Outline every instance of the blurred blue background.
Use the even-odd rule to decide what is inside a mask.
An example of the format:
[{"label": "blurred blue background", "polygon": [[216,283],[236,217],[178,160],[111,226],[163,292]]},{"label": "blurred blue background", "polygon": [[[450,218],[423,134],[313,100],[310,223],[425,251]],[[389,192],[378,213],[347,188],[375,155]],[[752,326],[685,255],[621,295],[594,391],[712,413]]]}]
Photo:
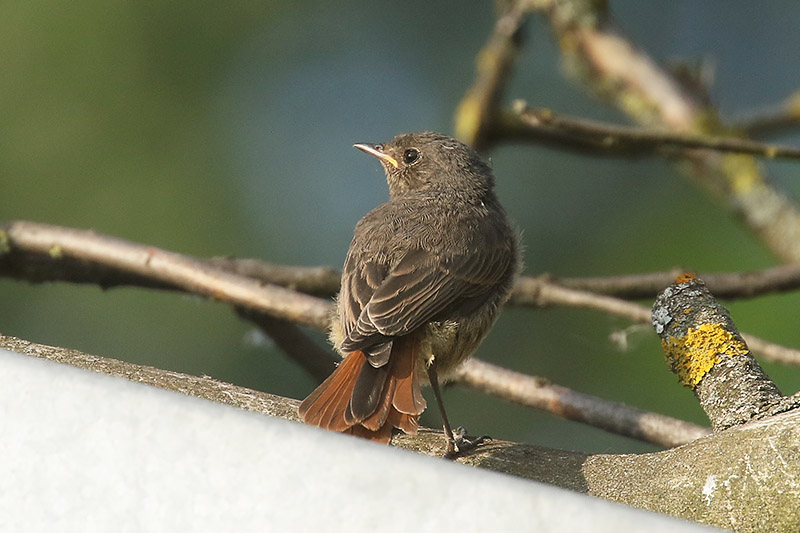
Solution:
[{"label": "blurred blue background", "polygon": [[[490,1],[318,2],[49,2],[35,0],[1,7],[0,46],[0,220],[23,219],[84,228],[197,256],[232,255],[289,264],[341,266],[356,220],[388,197],[382,173],[375,161],[350,147],[355,142],[381,142],[399,133],[427,129],[452,133],[453,110],[473,80],[475,56],[493,27],[493,7]],[[673,164],[658,159],[628,160],[598,159],[538,147],[498,147],[490,154],[502,203],[524,234],[526,272],[571,276],[633,273],[682,267],[704,271],[754,269],[775,264],[769,253],[718,204],[690,185]],[[216,378],[300,399],[314,387],[313,380],[225,306],[192,297],[133,289],[110,290],[62,284],[35,286],[0,279],[0,332],[34,341]],[[765,3],[686,0],[666,3],[623,1],[610,3],[624,31],[658,60],[704,61],[715,68],[712,96],[724,117],[781,101],[800,86],[800,4],[788,0]],[[701,423],[707,422],[693,397],[668,371],[656,337],[648,327],[628,328],[629,349],[621,351],[608,337],[630,324],[588,311],[507,309],[478,356],[585,392]],[[455,387],[445,393],[451,420],[478,433],[540,445],[596,452],[635,452],[655,448]],[[558,66],[558,51],[547,25],[534,17],[507,96],[564,113],[620,122],[625,119],[563,78]],[[739,329],[785,345],[800,347],[800,329],[795,325],[800,296],[792,294],[730,304]],[[800,196],[798,164],[766,162],[769,173],[794,198]],[[785,393],[796,391],[800,370],[764,365]],[[438,412],[431,408],[422,423],[438,427]],[[800,145],[797,134],[774,139]]]}]

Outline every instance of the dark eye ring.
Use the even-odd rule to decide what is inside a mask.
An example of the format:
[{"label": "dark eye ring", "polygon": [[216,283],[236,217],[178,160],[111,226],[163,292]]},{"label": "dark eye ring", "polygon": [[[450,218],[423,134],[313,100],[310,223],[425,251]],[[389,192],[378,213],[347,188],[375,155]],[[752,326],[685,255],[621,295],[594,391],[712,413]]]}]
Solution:
[{"label": "dark eye ring", "polygon": [[404,151],[403,158],[404,163],[408,164],[412,164],[416,162],[419,158],[420,153],[416,148],[411,148]]}]

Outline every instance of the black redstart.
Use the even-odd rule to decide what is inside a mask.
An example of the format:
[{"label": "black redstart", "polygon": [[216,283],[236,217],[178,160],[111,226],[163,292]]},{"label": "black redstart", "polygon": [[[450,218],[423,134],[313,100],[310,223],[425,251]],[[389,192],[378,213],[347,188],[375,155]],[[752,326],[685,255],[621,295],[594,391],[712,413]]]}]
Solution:
[{"label": "black redstart", "polygon": [[441,411],[449,457],[463,450],[469,443],[454,435],[444,410],[438,382],[473,353],[497,317],[500,308],[508,296],[520,264],[517,237],[493,191],[494,179],[491,169],[474,150],[454,139],[438,133],[426,132],[398,136],[385,144],[358,144],[354,147],[378,158],[384,167],[391,200],[368,213],[356,226],[343,270],[337,310],[329,337],[345,359],[325,381],[301,403],[299,412],[306,423],[334,431],[347,432],[380,442],[389,442],[393,428],[416,434],[418,417],[427,406],[419,387],[430,382]]}]

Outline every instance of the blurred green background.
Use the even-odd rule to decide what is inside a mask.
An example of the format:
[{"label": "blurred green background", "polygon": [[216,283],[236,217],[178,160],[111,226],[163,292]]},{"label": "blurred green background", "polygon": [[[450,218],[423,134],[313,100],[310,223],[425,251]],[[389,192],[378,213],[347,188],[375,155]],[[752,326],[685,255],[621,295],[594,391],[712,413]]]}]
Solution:
[{"label": "blurred green background", "polygon": [[[491,30],[494,12],[490,1],[318,2],[48,2],[34,0],[0,7],[0,220],[23,219],[84,228],[197,256],[232,255],[289,264],[341,266],[356,220],[388,196],[377,162],[350,147],[355,142],[381,142],[401,132],[429,129],[452,133],[453,110],[473,79],[475,56]],[[541,147],[500,147],[490,154],[498,179],[498,194],[524,235],[526,272],[570,276],[636,273],[680,266],[703,271],[752,269],[774,265],[774,259],[718,205],[690,186],[671,163],[656,159],[629,160],[595,159]],[[61,284],[37,286],[0,279],[0,332],[34,341],[216,378],[299,399],[314,387],[313,380],[225,306],[196,298],[134,289],[109,290]],[[800,86],[800,4],[796,2],[687,1],[610,3],[624,31],[659,60],[706,61],[716,69],[712,96],[724,116],[781,101]],[[609,334],[630,327],[626,322],[587,311],[507,309],[478,356],[589,393],[705,424],[705,419],[691,393],[668,372],[657,339],[648,327],[629,328],[627,351],[609,342]],[[445,393],[451,420],[481,434],[542,445],[595,452],[634,452],[652,447],[455,387]],[[625,119],[564,79],[558,67],[558,53],[546,23],[534,18],[508,96],[564,113],[615,121]],[[792,294],[730,304],[734,319],[742,330],[782,344],[800,347],[800,330],[795,323],[800,295]],[[769,172],[794,198],[800,197],[800,165],[767,162]],[[800,370],[764,365],[785,393],[796,391]],[[431,408],[422,423],[438,427],[438,412]],[[785,135],[775,141],[800,144],[800,137]]]}]

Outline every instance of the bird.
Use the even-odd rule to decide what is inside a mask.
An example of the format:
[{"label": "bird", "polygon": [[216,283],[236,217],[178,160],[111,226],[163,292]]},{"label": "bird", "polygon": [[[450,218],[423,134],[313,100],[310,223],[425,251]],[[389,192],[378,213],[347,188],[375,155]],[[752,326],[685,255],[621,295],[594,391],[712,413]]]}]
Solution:
[{"label": "bird", "polygon": [[385,171],[390,199],[367,214],[357,223],[342,271],[341,284],[331,322],[329,338],[343,359],[330,376],[301,403],[298,411],[304,423],[388,444],[395,428],[409,434],[417,433],[419,416],[427,406],[420,387],[430,385],[438,405],[446,438],[445,457],[453,457],[478,445],[460,432],[454,432],[446,414],[440,386],[457,366],[472,355],[497,318],[521,267],[519,235],[512,227],[494,191],[494,175],[489,165],[470,147],[446,135],[429,131],[399,135],[384,144],[358,143],[354,147],[377,158]]}]

